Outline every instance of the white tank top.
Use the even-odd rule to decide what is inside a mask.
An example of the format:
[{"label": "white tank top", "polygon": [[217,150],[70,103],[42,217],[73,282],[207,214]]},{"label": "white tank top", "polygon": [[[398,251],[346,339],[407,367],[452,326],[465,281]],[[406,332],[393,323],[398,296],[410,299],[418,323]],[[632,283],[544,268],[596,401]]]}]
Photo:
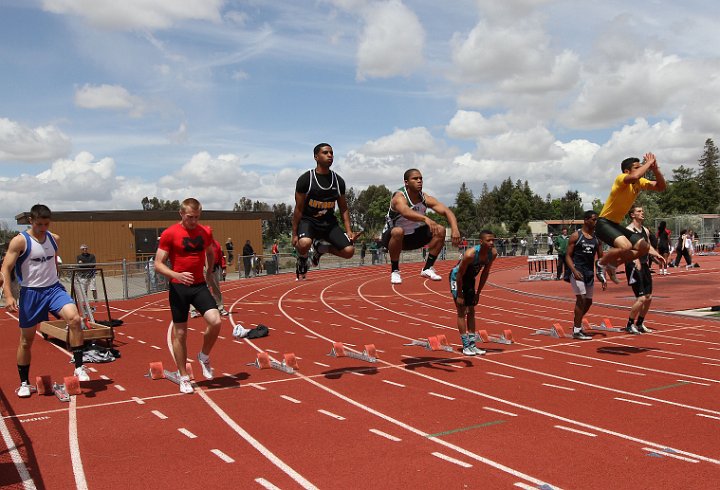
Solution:
[{"label": "white tank top", "polygon": [[47,233],[45,241],[42,244],[32,237],[26,232],[22,232],[26,242],[25,252],[19,257],[15,267],[15,272],[21,287],[46,287],[54,285],[59,281],[57,273],[55,258],[57,249],[57,245],[51,234]]}]

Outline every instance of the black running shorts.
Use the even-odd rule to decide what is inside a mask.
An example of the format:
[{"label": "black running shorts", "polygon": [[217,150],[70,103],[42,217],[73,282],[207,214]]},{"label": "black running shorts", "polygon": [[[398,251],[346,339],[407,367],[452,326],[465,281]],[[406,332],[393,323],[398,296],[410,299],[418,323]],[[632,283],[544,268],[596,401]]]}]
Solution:
[{"label": "black running shorts", "polygon": [[596,235],[601,241],[610,246],[613,247],[616,239],[621,236],[625,236],[634,247],[636,243],[642,239],[642,235],[638,233],[635,233],[624,227],[605,218],[598,218],[595,231]]},{"label": "black running shorts", "polygon": [[303,217],[298,224],[298,238],[322,239],[328,241],[335,250],[341,250],[352,245],[349,239],[340,227],[338,223],[334,221],[327,223],[320,223]]},{"label": "black running shorts", "polygon": [[[428,244],[432,239],[432,234],[428,225],[424,224],[419,227],[411,234],[404,235],[402,250],[416,250],[421,248]],[[391,235],[391,229],[387,229],[382,235],[381,242],[385,248],[389,248],[389,244]]]},{"label": "black running shorts", "polygon": [[169,301],[173,323],[186,323],[188,319],[190,305],[194,306],[197,311],[202,315],[212,309],[217,309],[217,305],[206,283],[201,283],[188,286],[176,283],[170,283],[169,288]]}]

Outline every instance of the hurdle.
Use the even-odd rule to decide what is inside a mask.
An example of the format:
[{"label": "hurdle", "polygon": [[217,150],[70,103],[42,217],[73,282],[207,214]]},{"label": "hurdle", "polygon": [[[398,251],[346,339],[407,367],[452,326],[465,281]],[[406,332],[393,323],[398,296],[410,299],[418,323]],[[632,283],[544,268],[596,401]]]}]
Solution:
[{"label": "hurdle", "polygon": [[505,329],[501,334],[495,335],[488,334],[487,330],[480,330],[476,332],[475,337],[475,341],[479,340],[484,343],[512,344],[514,342],[514,338],[511,329]]},{"label": "hurdle", "polygon": [[262,351],[257,353],[256,361],[247,364],[247,365],[256,367],[260,369],[274,369],[289,374],[293,374],[295,370],[299,370],[299,366],[297,362],[297,359],[294,353],[287,353],[283,355],[283,360],[280,362],[272,360],[267,352]]},{"label": "hurdle", "polygon": [[377,351],[374,344],[366,344],[362,353],[356,352],[345,348],[344,344],[341,342],[335,342],[332,345],[331,352],[326,355],[332,357],[347,357],[373,363],[377,362]]},{"label": "hurdle", "polygon": [[558,258],[554,255],[536,255],[532,256],[528,256],[527,262],[528,264],[528,275],[525,281],[548,280],[553,280],[555,277],[555,265]]},{"label": "hurdle", "polygon": [[439,351],[441,350],[449,352],[454,352],[454,348],[450,345],[446,338],[445,334],[440,334],[435,336],[431,336],[426,339],[413,340],[409,343],[403,345],[408,346],[419,346],[432,351]]},{"label": "hurdle", "polygon": [[550,329],[544,329],[536,330],[536,332],[530,335],[538,335],[549,336],[555,338],[573,338],[571,334],[566,333],[564,328],[558,323],[554,323]]}]

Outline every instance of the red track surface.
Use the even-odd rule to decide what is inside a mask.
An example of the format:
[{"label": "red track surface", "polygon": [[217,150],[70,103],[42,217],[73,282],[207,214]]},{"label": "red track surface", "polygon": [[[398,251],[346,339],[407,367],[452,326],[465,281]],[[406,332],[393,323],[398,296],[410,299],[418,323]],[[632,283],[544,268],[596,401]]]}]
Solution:
[{"label": "red track surface", "polygon": [[[18,333],[16,319],[4,314],[0,322],[0,403],[3,444],[0,448],[0,486],[24,486],[42,488],[195,487],[284,488],[537,488],[545,484],[555,488],[717,488],[720,472],[720,324],[716,320],[652,312],[647,323],[658,332],[635,337],[613,332],[596,332],[593,340],[583,342],[531,334],[558,321],[569,330],[573,301],[565,282],[521,282],[527,270],[522,258],[503,258],[496,266],[478,306],[478,325],[493,334],[512,328],[515,344],[485,344],[490,353],[480,359],[404,345],[412,340],[442,333],[457,347],[459,340],[446,280],[431,283],[418,276],[419,264],[405,264],[403,285],[391,287],[386,266],[312,272],[304,283],[286,274],[224,284],[226,307],[232,305],[232,321],[249,325],[263,323],[272,327],[269,338],[235,342],[228,319],[211,356],[217,379],[199,382],[195,395],[181,395],[173,383],[145,378],[149,362],[162,360],[169,369],[173,366],[167,344],[169,316],[165,294],[112,304],[125,323],[115,331],[122,358],[113,363],[93,365],[92,382],[82,383],[83,393],[64,405],[54,397],[16,398],[15,352]],[[720,303],[718,259],[705,257],[703,268],[656,278],[657,308],[669,311]],[[629,287],[612,285],[606,293],[598,291],[589,318],[596,325],[603,317],[624,326],[631,295]],[[50,374],[57,379],[72,372],[67,353],[39,337],[34,346],[31,376]],[[295,375],[248,366],[258,350],[268,350],[276,360],[288,351],[297,354],[301,370]],[[372,342],[380,352],[378,363],[326,356],[335,340],[357,350]],[[202,321],[192,319],[188,350],[193,357],[201,345]],[[446,278],[452,263],[448,261],[437,267]]]}]

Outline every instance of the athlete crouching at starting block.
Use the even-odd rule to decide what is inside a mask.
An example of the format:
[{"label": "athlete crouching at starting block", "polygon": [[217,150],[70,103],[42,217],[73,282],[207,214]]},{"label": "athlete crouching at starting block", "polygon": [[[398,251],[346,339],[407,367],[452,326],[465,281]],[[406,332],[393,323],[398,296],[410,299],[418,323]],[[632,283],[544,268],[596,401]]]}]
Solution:
[{"label": "athlete crouching at starting block", "polygon": [[[491,231],[483,230],[480,234],[480,244],[470,248],[464,253],[456,266],[451,270],[449,278],[451,293],[454,299],[457,312],[457,324],[463,347],[462,351],[465,356],[484,355],[485,351],[476,347],[475,305],[478,303],[480,294],[488,278],[493,261],[497,256],[497,252],[494,246],[494,235]],[[480,273],[480,278],[475,291],[475,282]]]}]

